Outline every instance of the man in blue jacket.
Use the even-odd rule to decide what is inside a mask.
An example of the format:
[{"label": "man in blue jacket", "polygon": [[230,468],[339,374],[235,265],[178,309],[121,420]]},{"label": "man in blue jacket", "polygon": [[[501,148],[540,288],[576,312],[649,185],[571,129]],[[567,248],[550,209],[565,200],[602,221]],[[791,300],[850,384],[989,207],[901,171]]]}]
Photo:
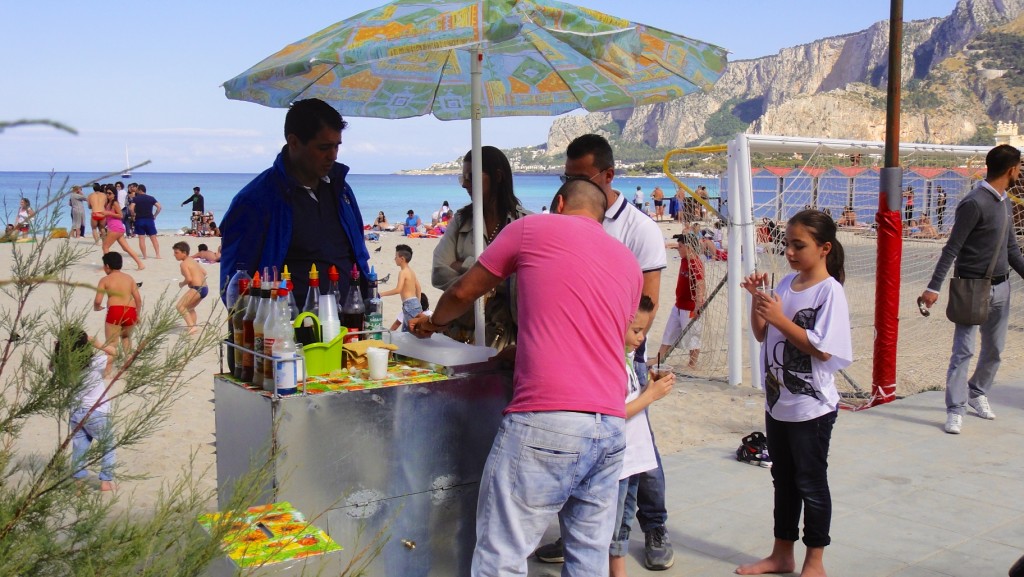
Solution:
[{"label": "man in blue jacket", "polygon": [[368,253],[363,236],[363,222],[353,192],[345,180],[350,167],[336,162],[342,131],[348,124],[335,109],[317,98],[294,102],[286,115],[284,130],[287,142],[270,168],[259,175],[235,196],[222,221],[221,282],[226,282],[243,262],[250,274],[267,267],[287,265],[292,275],[296,300],[301,303],[306,296],[311,265],[315,264],[322,277],[333,264],[340,273],[340,288],[342,296],[347,293],[351,268],[356,263],[363,279],[368,271]]}]

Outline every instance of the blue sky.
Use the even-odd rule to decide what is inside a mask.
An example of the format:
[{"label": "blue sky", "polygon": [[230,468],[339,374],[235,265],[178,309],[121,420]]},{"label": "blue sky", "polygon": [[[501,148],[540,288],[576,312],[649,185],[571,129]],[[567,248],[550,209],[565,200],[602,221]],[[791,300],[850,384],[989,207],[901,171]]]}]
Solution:
[{"label": "blue sky", "polygon": [[[282,128],[285,111],[226,99],[220,85],[286,45],[383,2],[374,0],[279,2],[222,0],[162,2],[97,0],[93,2],[35,0],[4,3],[5,32],[0,37],[0,121],[47,117],[78,129],[77,137],[45,128],[10,129],[0,134],[0,171],[115,171],[123,168],[126,143],[133,163],[149,159],[153,163],[142,170],[156,172],[259,172],[268,166],[283,143]],[[589,7],[729,48],[731,60],[755,58],[822,37],[858,31],[889,16],[889,0],[842,2],[814,0],[735,0],[730,3],[705,0],[589,0]],[[429,117],[398,120],[351,118],[340,156],[357,173],[387,173],[454,159],[470,146],[470,121],[443,122]],[[484,119],[483,142],[505,148],[544,143],[552,118]],[[904,0],[905,20],[949,15],[956,0]]]}]

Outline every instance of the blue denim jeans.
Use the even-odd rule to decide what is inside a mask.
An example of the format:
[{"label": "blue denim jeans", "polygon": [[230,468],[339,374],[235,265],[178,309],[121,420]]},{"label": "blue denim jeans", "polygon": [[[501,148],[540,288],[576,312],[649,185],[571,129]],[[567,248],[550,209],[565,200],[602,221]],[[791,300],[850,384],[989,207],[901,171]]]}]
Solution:
[{"label": "blue denim jeans", "polygon": [[[98,440],[102,445],[114,442],[108,431],[109,421],[107,414],[95,410],[83,426],[72,436],[72,463],[75,470],[73,477],[77,479],[88,477],[88,472],[85,468],[85,455],[93,440]],[[103,454],[101,461],[101,471],[98,478],[103,481],[112,481],[115,462],[115,453],[112,447],[110,450]],[[89,408],[80,408],[72,412],[70,419],[70,428],[73,432],[85,418]]]},{"label": "blue denim jeans", "polygon": [[611,544],[609,548],[609,555],[615,557],[622,557],[628,554],[632,517],[636,513],[635,498],[640,475],[633,475],[619,481],[619,497],[616,515],[618,525],[614,530]]},{"label": "blue denim jeans", "polygon": [[808,547],[823,547],[830,544],[830,526],[832,507],[827,477],[827,458],[832,430],[837,417],[837,410],[817,418],[801,422],[787,422],[775,420],[766,411],[766,432],[769,454],[772,460],[771,472],[775,488],[774,496],[775,538],[795,542],[799,536],[799,523],[802,507],[804,515],[804,544]]},{"label": "blue denim jeans", "polygon": [[472,562],[472,576],[477,577],[527,575],[527,558],[539,543],[553,512],[558,512],[565,557],[561,575],[607,575],[609,538],[614,530],[618,479],[625,447],[624,419],[599,414],[555,411],[546,412],[509,413],[504,418],[496,436],[482,474],[477,512],[477,543]]},{"label": "blue denim jeans", "polygon": [[[638,484],[630,489],[628,500],[629,508],[636,511],[636,515],[641,531],[645,534],[656,528],[665,526],[667,522],[666,491],[666,484],[659,451],[655,439],[653,428],[651,428],[651,437],[657,463],[657,468],[638,474],[639,479]],[[648,375],[646,360],[634,356],[634,367],[641,385],[646,387]]]},{"label": "blue denim jeans", "polygon": [[[952,351],[947,372],[945,399],[948,413],[964,415],[968,399],[988,394],[1001,361],[1001,353],[1005,346],[1010,310],[1010,282],[1006,281],[992,287],[988,318],[985,323],[979,326],[955,324]],[[975,350],[976,336],[980,329],[981,347],[976,366],[972,376],[968,379],[969,364]]]}]

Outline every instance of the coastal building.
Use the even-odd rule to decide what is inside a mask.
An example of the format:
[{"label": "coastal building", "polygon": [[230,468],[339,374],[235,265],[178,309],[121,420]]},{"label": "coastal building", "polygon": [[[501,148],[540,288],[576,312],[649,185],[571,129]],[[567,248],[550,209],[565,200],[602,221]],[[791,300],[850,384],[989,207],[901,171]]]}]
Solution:
[{"label": "coastal building", "polygon": [[1008,144],[1017,148],[1024,148],[1024,136],[1020,135],[1018,131],[1018,124],[1014,122],[997,122],[994,135],[995,137],[995,145]]}]

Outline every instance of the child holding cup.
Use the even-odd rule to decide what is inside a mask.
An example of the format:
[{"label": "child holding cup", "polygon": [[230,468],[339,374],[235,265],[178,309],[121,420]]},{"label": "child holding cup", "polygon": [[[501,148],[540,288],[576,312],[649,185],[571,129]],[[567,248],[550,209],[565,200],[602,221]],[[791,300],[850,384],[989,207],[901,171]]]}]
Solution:
[{"label": "child holding cup", "polygon": [[[657,464],[646,409],[652,403],[671,393],[675,378],[674,373],[661,374],[653,373],[646,387],[641,387],[632,362],[634,350],[643,343],[648,322],[654,313],[654,303],[648,295],[641,296],[637,313],[627,330],[625,337],[626,353],[625,358],[628,380],[625,429],[626,447],[620,476],[616,526],[609,549],[611,577],[622,577],[626,576],[625,557],[628,551],[632,517],[636,514],[636,493],[639,481],[639,474],[656,468]],[[633,499],[627,499],[627,495],[632,495]]]}]

